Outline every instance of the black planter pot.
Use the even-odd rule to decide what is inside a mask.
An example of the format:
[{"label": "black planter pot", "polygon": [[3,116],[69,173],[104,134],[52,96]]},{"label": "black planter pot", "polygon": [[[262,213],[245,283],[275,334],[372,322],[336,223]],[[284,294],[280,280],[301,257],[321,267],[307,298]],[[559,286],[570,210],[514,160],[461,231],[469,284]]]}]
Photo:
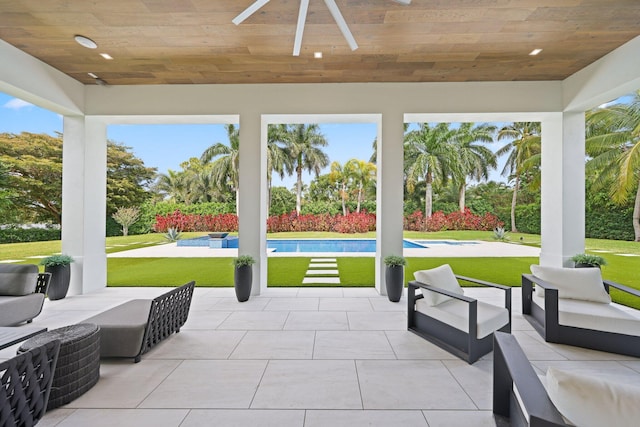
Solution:
[{"label": "black planter pot", "polygon": [[235,267],[234,284],[236,296],[239,302],[244,302],[248,300],[250,296],[251,292],[252,284],[252,266],[239,266]]},{"label": "black planter pot", "polygon": [[385,275],[386,287],[388,299],[392,302],[398,302],[401,298],[404,285],[404,266],[399,265],[397,266],[387,266],[386,268]]},{"label": "black planter pot", "polygon": [[46,266],[44,271],[52,274],[47,293],[49,300],[57,300],[65,298],[70,284],[70,265],[59,265],[55,266]]}]

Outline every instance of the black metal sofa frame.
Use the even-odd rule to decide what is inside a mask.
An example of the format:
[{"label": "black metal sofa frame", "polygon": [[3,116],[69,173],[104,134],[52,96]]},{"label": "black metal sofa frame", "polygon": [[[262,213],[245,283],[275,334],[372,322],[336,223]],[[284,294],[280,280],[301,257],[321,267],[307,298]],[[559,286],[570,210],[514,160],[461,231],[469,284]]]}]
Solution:
[{"label": "black metal sofa frame", "polygon": [[133,358],[136,364],[141,360],[141,356],[157,344],[175,332],[177,333],[187,320],[196,281],[192,281],[150,300],[131,300],[107,310],[81,322],[85,323],[93,323],[100,326],[101,344],[101,357],[114,357]]},{"label": "black metal sofa frame", "polygon": [[[530,274],[522,274],[522,311],[525,318],[541,336],[546,342],[566,344],[596,350],[632,356],[640,358],[640,336],[634,336],[630,335],[563,325],[559,324],[558,301],[558,289],[551,284]],[[640,298],[639,291],[611,281],[606,280],[602,282],[608,294],[611,287]],[[533,284],[545,289],[545,306],[544,310],[533,302]]]},{"label": "black metal sofa frame", "polygon": [[53,381],[54,374],[59,354],[60,344],[59,340],[53,340],[0,363],[0,426],[33,426],[43,417],[46,412]]},{"label": "black metal sofa frame", "polygon": [[[477,300],[472,298],[416,281],[409,281],[408,286],[408,330],[471,364],[493,350],[493,342],[492,333],[481,339],[477,339]],[[469,322],[468,333],[416,310],[415,305],[416,300],[423,298],[423,294],[415,294],[418,288],[425,290],[438,293],[467,303],[469,311],[468,316]],[[505,291],[505,306],[509,313],[509,322],[500,331],[511,333],[511,291],[510,287],[463,276],[455,275],[457,279]]]},{"label": "black metal sofa frame", "polygon": [[[550,399],[543,385],[514,336],[506,333],[496,332],[494,336],[493,373],[493,412],[498,425],[509,425],[515,427],[526,426],[535,427],[568,426],[559,412]],[[514,385],[518,392],[520,400],[515,396]]]}]

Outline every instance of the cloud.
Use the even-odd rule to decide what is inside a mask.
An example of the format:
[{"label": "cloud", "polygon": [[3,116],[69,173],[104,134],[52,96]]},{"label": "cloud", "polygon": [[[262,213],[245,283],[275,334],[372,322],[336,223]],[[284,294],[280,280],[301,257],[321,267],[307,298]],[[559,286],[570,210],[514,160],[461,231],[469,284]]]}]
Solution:
[{"label": "cloud", "polygon": [[17,98],[13,98],[4,104],[3,107],[11,109],[18,110],[24,108],[33,106],[34,105],[23,100]]}]

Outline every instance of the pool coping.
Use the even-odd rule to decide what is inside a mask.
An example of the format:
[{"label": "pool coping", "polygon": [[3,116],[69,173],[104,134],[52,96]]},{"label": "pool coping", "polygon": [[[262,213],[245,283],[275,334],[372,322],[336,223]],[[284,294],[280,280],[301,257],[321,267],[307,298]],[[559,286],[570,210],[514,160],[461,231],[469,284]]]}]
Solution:
[{"label": "pool coping", "polygon": [[[540,257],[540,248],[525,245],[517,243],[473,241],[477,244],[469,245],[435,245],[440,247],[434,247],[415,249],[409,248],[403,249],[403,256],[408,257]],[[176,243],[164,244],[107,254],[108,258],[130,258],[134,257],[147,258],[161,258],[174,257],[181,258],[234,257],[238,255],[238,249],[214,249],[207,247],[177,247]],[[377,252],[285,252],[269,251],[268,257],[371,257],[375,257]]]}]

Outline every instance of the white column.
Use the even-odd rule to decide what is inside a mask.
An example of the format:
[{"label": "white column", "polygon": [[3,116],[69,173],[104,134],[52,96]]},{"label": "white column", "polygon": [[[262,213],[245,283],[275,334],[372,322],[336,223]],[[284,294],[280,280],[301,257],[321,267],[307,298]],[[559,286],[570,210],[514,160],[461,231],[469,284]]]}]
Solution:
[{"label": "white column", "polygon": [[377,230],[375,272],[375,286],[379,294],[386,295],[385,266],[382,260],[386,255],[403,255],[402,237],[403,233],[403,168],[404,152],[403,147],[404,129],[403,113],[388,113],[383,115],[378,125],[377,154],[377,221],[376,226]]},{"label": "white column", "polygon": [[62,253],[72,256],[76,262],[71,264],[71,280],[68,295],[82,294],[84,255],[84,186],[85,148],[84,144],[85,130],[84,116],[65,116],[63,120],[63,159],[62,182]]},{"label": "white column", "polygon": [[89,117],[85,121],[85,159],[84,190],[85,196],[84,203],[85,251],[84,256],[85,268],[83,272],[83,293],[94,291],[106,287],[107,279],[106,239],[106,196],[107,174],[107,133],[106,124],[100,120]]},{"label": "white column", "polygon": [[62,252],[71,255],[75,261],[71,266],[72,270],[69,296],[90,292],[106,286],[106,255],[105,244],[106,200],[106,126],[99,121],[91,118],[65,116],[64,121],[63,154],[62,230]]},{"label": "white column", "polygon": [[581,113],[559,113],[551,115],[542,121],[542,148],[541,233],[542,246],[540,260],[540,264],[554,266],[571,266],[570,258],[577,253],[584,252],[585,226],[585,114]]},{"label": "white column", "polygon": [[257,261],[253,268],[252,295],[257,295],[266,290],[267,282],[266,227],[266,155],[267,125],[262,123],[259,113],[240,114],[239,153],[239,199],[239,254],[253,256]]}]

